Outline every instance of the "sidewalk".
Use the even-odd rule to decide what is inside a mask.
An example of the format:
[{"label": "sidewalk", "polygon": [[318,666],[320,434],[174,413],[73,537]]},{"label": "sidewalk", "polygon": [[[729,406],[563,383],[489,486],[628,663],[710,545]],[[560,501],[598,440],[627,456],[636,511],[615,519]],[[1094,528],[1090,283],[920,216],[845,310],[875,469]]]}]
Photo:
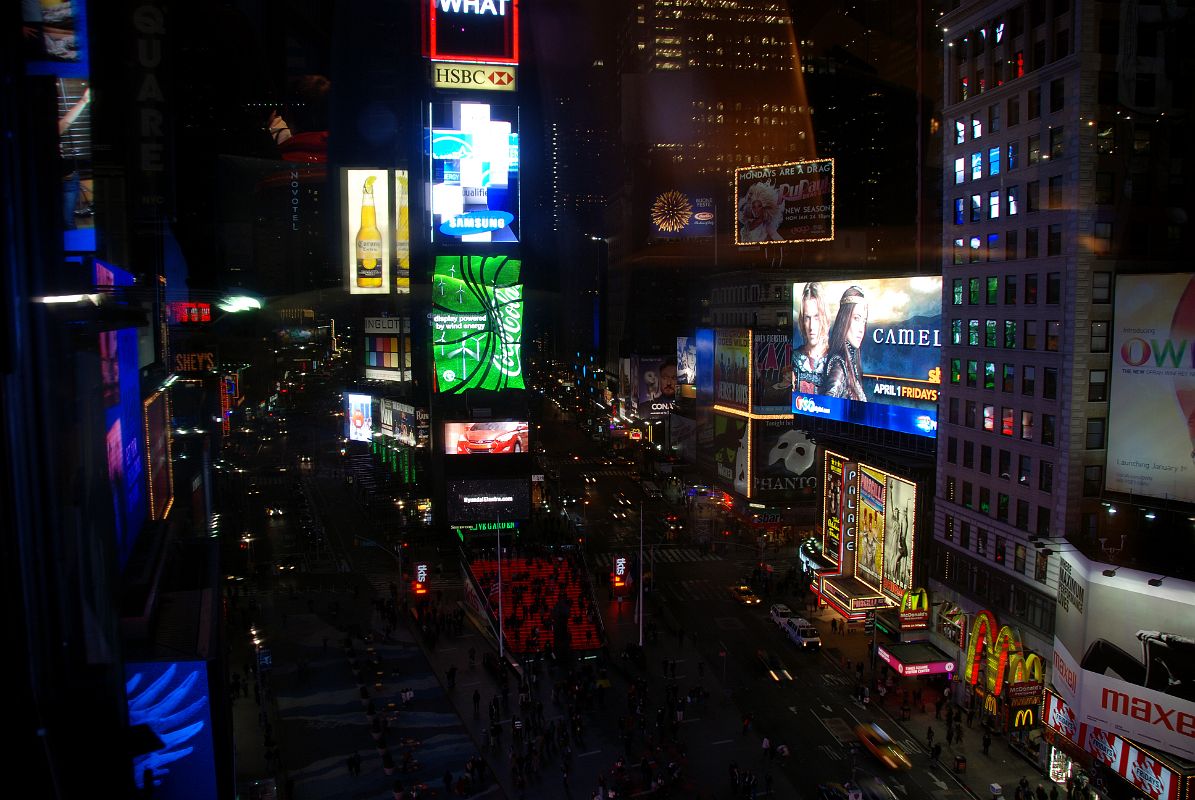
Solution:
[{"label": "sidewalk", "polygon": [[[1037,768],[1022,755],[1009,747],[1003,733],[994,733],[988,755],[982,753],[982,729],[977,722],[972,726],[967,724],[965,712],[961,716],[962,742],[948,745],[946,741],[946,719],[947,707],[943,705],[941,718],[936,717],[936,703],[942,694],[929,683],[925,684],[924,705],[912,704],[910,720],[902,720],[901,687],[921,687],[922,683],[909,679],[899,680],[877,708],[890,718],[892,726],[902,729],[924,747],[928,729],[933,727],[936,743],[942,744],[941,771],[973,797],[985,800],[991,796],[987,786],[996,782],[1003,787],[1006,796],[1011,796],[1019,779],[1024,775],[1035,785],[1043,780]],[[832,632],[831,620],[839,616],[826,608],[809,614],[803,604],[798,611],[817,626],[823,643],[822,653],[828,663],[854,681],[860,661],[867,663],[871,635],[858,630],[852,633]],[[871,700],[873,704],[880,701],[874,689],[874,675],[885,676],[893,671],[878,660],[875,672],[867,665],[864,673],[872,687]],[[965,771],[956,770],[957,757],[965,758]]]}]

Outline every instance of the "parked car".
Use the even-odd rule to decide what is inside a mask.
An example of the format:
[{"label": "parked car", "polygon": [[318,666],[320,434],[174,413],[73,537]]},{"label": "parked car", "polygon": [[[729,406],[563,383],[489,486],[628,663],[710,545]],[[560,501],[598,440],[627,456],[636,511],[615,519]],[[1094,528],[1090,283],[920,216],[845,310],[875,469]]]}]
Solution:
[{"label": "parked car", "polygon": [[769,613],[771,620],[777,625],[783,628],[787,620],[796,616],[786,604],[775,604],[770,607]]},{"label": "parked car", "polygon": [[821,646],[820,634],[814,626],[805,619],[793,616],[783,623],[783,628],[791,641],[803,650],[818,650]]}]

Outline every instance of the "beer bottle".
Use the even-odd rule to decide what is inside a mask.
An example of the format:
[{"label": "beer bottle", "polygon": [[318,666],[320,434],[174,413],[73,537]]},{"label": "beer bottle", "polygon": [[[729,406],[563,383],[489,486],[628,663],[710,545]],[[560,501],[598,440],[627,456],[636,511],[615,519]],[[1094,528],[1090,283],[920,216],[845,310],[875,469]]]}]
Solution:
[{"label": "beer bottle", "polygon": [[382,284],[382,236],[377,226],[373,187],[377,176],[369,176],[364,181],[360,214],[360,226],[355,239],[356,265],[356,287],[361,288],[380,288]]}]

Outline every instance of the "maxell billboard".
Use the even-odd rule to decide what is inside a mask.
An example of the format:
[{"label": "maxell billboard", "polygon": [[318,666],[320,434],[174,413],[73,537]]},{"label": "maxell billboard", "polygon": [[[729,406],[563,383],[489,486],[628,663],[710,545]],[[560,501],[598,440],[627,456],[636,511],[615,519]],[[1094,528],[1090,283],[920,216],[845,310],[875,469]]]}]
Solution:
[{"label": "maxell billboard", "polygon": [[1167,576],[1158,586],[1148,583],[1154,575],[1119,566],[1112,577],[1104,575],[1100,565],[1075,552],[1061,555],[1055,627],[1053,685],[1075,714],[1077,721],[1189,759],[1195,757],[1195,584]]}]

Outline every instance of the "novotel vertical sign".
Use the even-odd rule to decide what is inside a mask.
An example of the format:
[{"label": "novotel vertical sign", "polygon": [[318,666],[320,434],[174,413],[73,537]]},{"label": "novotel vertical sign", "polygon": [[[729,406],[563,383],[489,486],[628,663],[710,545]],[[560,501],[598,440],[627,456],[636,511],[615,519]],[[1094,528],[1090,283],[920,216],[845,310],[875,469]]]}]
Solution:
[{"label": "novotel vertical sign", "polygon": [[427,0],[424,54],[435,61],[476,62],[494,64],[517,64],[519,59],[519,15],[518,0]]}]

